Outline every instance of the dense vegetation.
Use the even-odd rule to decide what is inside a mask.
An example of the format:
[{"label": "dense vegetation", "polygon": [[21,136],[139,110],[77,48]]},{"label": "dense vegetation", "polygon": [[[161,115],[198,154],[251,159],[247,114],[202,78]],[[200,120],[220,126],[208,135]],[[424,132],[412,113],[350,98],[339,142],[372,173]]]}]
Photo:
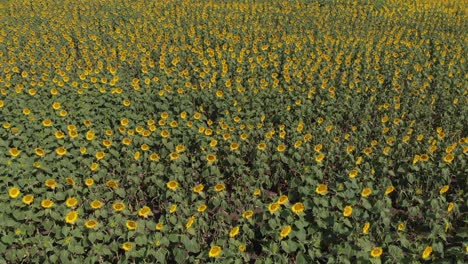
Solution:
[{"label": "dense vegetation", "polygon": [[135,262],[310,263],[408,263],[430,261],[441,263],[462,263],[468,256],[467,174],[468,74],[468,1],[382,0],[259,1],[134,0],[1,1],[0,20],[0,262],[86,262]]}]

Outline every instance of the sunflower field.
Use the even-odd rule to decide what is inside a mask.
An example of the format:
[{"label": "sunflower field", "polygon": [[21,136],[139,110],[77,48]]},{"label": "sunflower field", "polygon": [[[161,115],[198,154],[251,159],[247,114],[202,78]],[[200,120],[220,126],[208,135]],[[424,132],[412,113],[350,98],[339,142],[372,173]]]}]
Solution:
[{"label": "sunflower field", "polygon": [[468,0],[164,0],[34,0],[2,1],[0,7],[0,263],[419,263],[465,263],[468,259]]}]

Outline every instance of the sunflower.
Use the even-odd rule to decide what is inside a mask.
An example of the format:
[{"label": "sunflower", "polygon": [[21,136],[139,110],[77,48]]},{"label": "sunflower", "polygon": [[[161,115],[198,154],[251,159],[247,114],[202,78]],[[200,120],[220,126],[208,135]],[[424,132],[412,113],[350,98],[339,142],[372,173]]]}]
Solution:
[{"label": "sunflower", "polygon": [[209,257],[214,258],[219,256],[222,252],[222,251],[221,247],[217,246],[213,246],[209,251]]},{"label": "sunflower", "polygon": [[201,213],[205,211],[207,208],[208,207],[204,204],[202,204],[198,206],[197,211]]},{"label": "sunflower", "polygon": [[353,209],[351,206],[346,206],[343,211],[343,216],[347,217],[351,216]]},{"label": "sunflower", "polygon": [[448,154],[444,156],[443,161],[447,163],[452,163],[452,161],[453,161],[455,157],[452,153],[448,153]]},{"label": "sunflower", "polygon": [[355,163],[356,165],[360,165],[362,163],[363,159],[363,157],[361,156],[359,156],[356,161]]},{"label": "sunflower", "polygon": [[169,155],[171,160],[178,160],[180,156],[177,152],[171,152],[173,153],[169,153],[171,154]]},{"label": "sunflower", "polygon": [[104,158],[105,157],[105,153],[102,151],[98,151],[95,155],[95,158],[96,156],[97,160],[100,160]]},{"label": "sunflower", "polygon": [[328,193],[328,186],[325,184],[320,184],[316,187],[315,191],[317,194],[324,195]]},{"label": "sunflower", "polygon": [[98,163],[93,162],[90,167],[91,171],[94,171],[98,169],[99,165]]},{"label": "sunflower", "polygon": [[151,209],[147,206],[146,206],[142,207],[142,208],[138,210],[138,215],[143,217],[146,218],[151,214]]},{"label": "sunflower", "polygon": [[246,246],[244,245],[239,245],[238,249],[240,250],[238,251],[244,252],[246,250]]},{"label": "sunflower", "polygon": [[155,227],[155,228],[157,231],[161,231],[164,227],[164,224],[162,223],[157,223]]},{"label": "sunflower", "polygon": [[119,183],[118,182],[113,180],[110,180],[106,182],[106,186],[111,188],[116,189],[119,187]]},{"label": "sunflower", "polygon": [[169,118],[169,114],[166,112],[164,112],[160,114],[160,117],[163,119],[168,119]]},{"label": "sunflower", "polygon": [[66,214],[65,219],[66,223],[73,224],[75,223],[78,218],[78,212],[76,211],[72,211]]},{"label": "sunflower", "polygon": [[169,181],[166,185],[168,189],[169,188],[171,190],[175,190],[177,189],[179,185],[177,181],[173,180]]},{"label": "sunflower", "polygon": [[92,130],[90,130],[86,132],[86,138],[88,141],[92,141],[95,137],[95,132]]},{"label": "sunflower", "polygon": [[185,223],[185,228],[189,229],[191,226],[192,228],[192,226],[195,221],[195,216],[191,216],[187,221],[186,225]]},{"label": "sunflower", "polygon": [[362,198],[363,197],[367,197],[372,193],[372,189],[370,188],[364,188],[361,193]]},{"label": "sunflower", "polygon": [[423,154],[420,156],[420,160],[423,161],[428,161],[429,160],[429,156],[427,154]]},{"label": "sunflower", "polygon": [[320,163],[324,160],[325,156],[323,153],[321,153],[315,157],[316,162]]},{"label": "sunflower", "polygon": [[181,152],[185,151],[185,146],[180,144],[178,145],[177,145],[175,149],[177,153],[181,153]]},{"label": "sunflower", "polygon": [[125,205],[121,202],[115,202],[112,206],[115,211],[123,211],[125,209]]},{"label": "sunflower", "polygon": [[354,169],[350,171],[348,175],[350,178],[355,178],[358,174],[358,170]]},{"label": "sunflower", "polygon": [[279,135],[280,138],[283,139],[284,139],[286,135],[286,131],[281,131]]},{"label": "sunflower", "polygon": [[355,147],[351,145],[348,145],[346,149],[346,152],[349,154],[354,151]]},{"label": "sunflower", "polygon": [[122,144],[127,145],[127,146],[131,144],[132,142],[133,141],[129,138],[125,138],[123,139],[122,140]]},{"label": "sunflower", "polygon": [[126,223],[126,227],[130,230],[136,230],[138,226],[138,225],[135,221],[129,220],[127,220]]},{"label": "sunflower", "polygon": [[371,256],[375,258],[376,258],[380,257],[383,252],[383,249],[380,247],[376,247],[372,249],[370,253]]},{"label": "sunflower", "polygon": [[397,227],[398,231],[404,231],[406,226],[407,225],[403,222],[399,223]]},{"label": "sunflower", "polygon": [[237,226],[233,228],[232,228],[229,233],[229,237],[233,238],[233,237],[237,236],[240,230],[240,228],[241,227]]},{"label": "sunflower", "polygon": [[441,195],[445,193],[449,190],[449,186],[448,185],[444,185],[439,191],[439,195],[440,193]]},{"label": "sunflower", "polygon": [[196,112],[197,113],[194,113],[193,117],[195,120],[199,120],[200,119],[202,115],[200,113]]},{"label": "sunflower", "polygon": [[245,211],[242,215],[243,218],[248,219],[252,217],[254,213],[252,210],[249,210]]},{"label": "sunflower", "polygon": [[78,132],[74,130],[70,131],[69,130],[69,134],[70,138],[74,138],[78,137]]},{"label": "sunflower", "polygon": [[128,126],[129,122],[130,121],[126,118],[124,118],[120,120],[120,125],[125,127]]},{"label": "sunflower", "polygon": [[209,147],[216,147],[218,142],[216,139],[212,139],[214,140],[211,140],[209,145],[211,146]]},{"label": "sunflower", "polygon": [[133,244],[129,242],[126,242],[122,244],[121,247],[123,250],[128,251],[129,251],[133,248]]},{"label": "sunflower", "polygon": [[282,144],[281,144],[279,145],[278,145],[276,149],[277,149],[278,152],[284,152],[286,149],[286,145]]},{"label": "sunflower", "polygon": [[231,143],[230,146],[230,150],[233,151],[238,150],[239,146],[239,144],[234,142],[235,143]]},{"label": "sunflower", "polygon": [[301,140],[297,140],[294,144],[294,148],[298,148],[301,147],[303,142]]},{"label": "sunflower", "polygon": [[303,212],[305,208],[303,203],[299,202],[297,203],[295,203],[291,208],[292,212],[298,215]]},{"label": "sunflower", "polygon": [[225,185],[221,183],[218,183],[220,184],[216,184],[214,187],[214,189],[217,193],[218,192],[225,190]]},{"label": "sunflower", "polygon": [[424,259],[428,259],[432,253],[432,247],[430,246],[426,246],[426,247],[423,252],[422,254],[422,258]]},{"label": "sunflower", "polygon": [[93,200],[90,204],[91,208],[94,209],[98,209],[102,207],[103,205],[103,203],[101,201],[97,200]]},{"label": "sunflower", "polygon": [[206,159],[210,164],[215,162],[217,160],[216,155],[212,154],[208,154],[206,157]]},{"label": "sunflower", "polygon": [[290,233],[292,231],[292,227],[289,225],[285,226],[284,226],[281,231],[280,233],[280,237],[283,238],[287,237]]},{"label": "sunflower", "polygon": [[322,150],[323,146],[322,144],[318,144],[314,147],[314,151],[319,152]]},{"label": "sunflower", "polygon": [[385,195],[389,195],[391,193],[395,190],[394,186],[391,186],[387,187],[387,188],[385,192]]},{"label": "sunflower", "polygon": [[41,201],[41,205],[42,207],[48,209],[46,208],[51,208],[54,204],[54,202],[48,199],[43,200]]},{"label": "sunflower", "polygon": [[86,178],[88,179],[85,179],[85,185],[89,187],[94,185],[94,179],[90,178]]},{"label": "sunflower", "polygon": [[278,204],[283,205],[287,203],[289,201],[288,196],[284,195],[282,195],[278,198],[277,202]]},{"label": "sunflower", "polygon": [[169,207],[169,211],[170,213],[174,213],[177,209],[177,205],[175,204],[174,204]]},{"label": "sunflower", "polygon": [[71,208],[75,207],[78,203],[78,199],[74,197],[70,197],[66,199],[65,204],[67,207]]},{"label": "sunflower", "polygon": [[383,154],[388,156],[391,149],[391,147],[387,146],[383,149]]},{"label": "sunflower", "polygon": [[87,220],[84,225],[85,225],[85,227],[89,229],[93,229],[97,226],[98,222],[96,220],[92,219],[91,220]]},{"label": "sunflower", "polygon": [[455,204],[452,202],[451,201],[448,205],[447,211],[450,212],[454,209]]},{"label": "sunflower", "polygon": [[75,182],[72,178],[68,177],[65,179],[68,184],[72,186],[75,186]]},{"label": "sunflower", "polygon": [[28,205],[30,205],[34,200],[34,196],[29,194],[27,195],[26,195],[22,198],[22,202]]},{"label": "sunflower", "polygon": [[280,204],[276,202],[272,202],[274,203],[270,203],[268,206],[268,209],[271,214],[275,213],[277,211],[281,208]]},{"label": "sunflower", "polygon": [[152,153],[149,157],[150,160],[153,161],[158,161],[160,158],[158,154],[156,153]]},{"label": "sunflower", "polygon": [[20,155],[21,151],[16,148],[10,148],[9,150],[9,154],[13,157],[18,157]]},{"label": "sunflower", "polygon": [[18,197],[21,193],[20,189],[16,187],[11,187],[13,188],[10,188],[8,192],[10,197],[14,199]]},{"label": "sunflower", "polygon": [[363,227],[362,229],[362,233],[364,234],[368,234],[369,233],[370,223],[368,222],[366,222]]},{"label": "sunflower", "polygon": [[48,127],[52,126],[53,122],[49,119],[45,119],[44,121],[43,119],[42,125],[46,127]]},{"label": "sunflower", "polygon": [[203,184],[199,184],[197,185],[193,188],[193,192],[198,193],[202,192],[204,188],[204,185]]},{"label": "sunflower", "polygon": [[261,194],[261,189],[257,188],[257,190],[256,188],[253,194],[255,196],[260,196]]},{"label": "sunflower", "polygon": [[365,153],[363,154],[370,155],[372,152],[372,148],[367,147],[369,148],[365,148],[363,152]]},{"label": "sunflower", "polygon": [[267,146],[265,142],[262,142],[257,145],[257,149],[262,151],[266,149],[266,145]]},{"label": "sunflower", "polygon": [[57,182],[53,179],[47,179],[45,182],[45,186],[52,189],[55,189],[57,185]]},{"label": "sunflower", "polygon": [[56,150],[56,154],[60,156],[62,156],[66,154],[67,152],[67,151],[64,147],[60,146],[62,147],[58,147]]},{"label": "sunflower", "polygon": [[64,132],[60,131],[56,131],[54,134],[57,139],[61,139],[64,138],[65,135]]}]

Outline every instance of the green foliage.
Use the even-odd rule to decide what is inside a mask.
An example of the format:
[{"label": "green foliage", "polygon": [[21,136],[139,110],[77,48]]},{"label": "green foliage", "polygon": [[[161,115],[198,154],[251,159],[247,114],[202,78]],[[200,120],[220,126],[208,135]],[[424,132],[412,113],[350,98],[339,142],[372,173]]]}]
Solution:
[{"label": "green foliage", "polygon": [[0,62],[0,253],[0,262],[169,263],[415,263],[419,262],[462,263],[468,253],[467,202],[467,145],[468,90],[466,1],[341,0],[321,1],[237,1],[62,0],[60,1],[0,1]]}]

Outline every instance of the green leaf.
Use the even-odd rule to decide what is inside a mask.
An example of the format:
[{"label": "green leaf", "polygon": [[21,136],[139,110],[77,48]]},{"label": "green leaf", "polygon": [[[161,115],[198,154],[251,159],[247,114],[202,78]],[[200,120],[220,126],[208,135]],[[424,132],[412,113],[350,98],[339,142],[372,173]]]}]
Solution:
[{"label": "green leaf", "polygon": [[56,263],[59,257],[57,254],[54,254],[50,256],[49,259],[52,263]]},{"label": "green leaf", "polygon": [[61,263],[68,263],[69,261],[69,252],[65,250],[62,250],[60,253],[60,257]]},{"label": "green leaf", "polygon": [[294,263],[301,264],[307,264],[311,262],[307,260],[305,255],[301,252],[299,252],[296,256],[296,262]]},{"label": "green leaf", "polygon": [[388,247],[388,251],[391,256],[396,259],[401,259],[403,256],[403,250],[398,247],[393,245],[389,245]]},{"label": "green leaf", "polygon": [[142,246],[140,245],[144,245],[147,244],[148,240],[147,240],[146,236],[141,235],[141,236],[136,237],[135,242],[136,244]]},{"label": "green leaf", "polygon": [[188,253],[184,250],[179,248],[174,248],[174,253],[175,261],[178,263],[185,263],[188,257]]},{"label": "green leaf", "polygon": [[157,263],[166,263],[166,257],[169,252],[166,248],[160,248],[156,251],[155,256],[155,257],[157,261]]},{"label": "green leaf", "polygon": [[195,238],[190,239],[190,238],[185,235],[182,235],[181,237],[181,241],[185,248],[188,252],[197,253],[200,251],[200,248]]},{"label": "green leaf", "polygon": [[177,234],[172,234],[168,235],[168,237],[169,241],[174,242],[174,243],[179,242],[179,235]]},{"label": "green leaf", "polygon": [[80,245],[73,245],[69,247],[70,252],[77,254],[84,254],[84,252],[85,252],[83,247]]},{"label": "green leaf", "polygon": [[299,240],[297,241],[303,242],[301,241],[306,241],[306,235],[307,235],[305,230],[302,228],[298,229],[295,233],[294,231],[295,237]]},{"label": "green leaf", "polygon": [[6,244],[9,245],[13,243],[15,239],[13,236],[8,235],[4,235],[1,237],[1,241]]},{"label": "green leaf", "polygon": [[124,199],[126,194],[125,190],[123,188],[119,188],[114,191],[120,198]]}]

